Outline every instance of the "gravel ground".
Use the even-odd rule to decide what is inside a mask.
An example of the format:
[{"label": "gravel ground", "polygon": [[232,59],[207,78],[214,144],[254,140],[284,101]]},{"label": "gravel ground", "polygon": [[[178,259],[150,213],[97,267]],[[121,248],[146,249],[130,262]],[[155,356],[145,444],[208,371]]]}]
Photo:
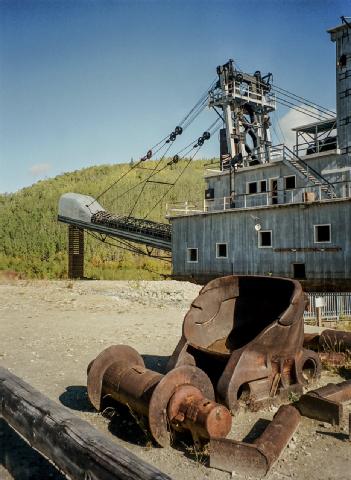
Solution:
[{"label": "gravel ground", "polygon": [[[129,344],[143,354],[148,366],[161,370],[179,340],[183,318],[191,302],[196,296],[200,287],[189,283],[171,281],[151,282],[97,281],[43,281],[3,280],[0,284],[0,364],[24,379],[52,399],[71,408],[75,413],[90,422],[112,439],[176,479],[229,479],[232,475],[206,467],[206,456],[187,445],[176,449],[161,449],[150,446],[150,440],[132,419],[121,412],[112,422],[92,409],[86,397],[86,368],[89,362],[106,347],[112,344]],[[351,480],[350,442],[346,431],[340,432],[329,425],[304,418],[292,441],[270,474],[269,479],[284,479],[289,478],[319,480],[330,479]],[[0,426],[0,479],[30,479],[63,478],[56,470],[32,450],[2,422]],[[241,440],[272,418],[276,408],[255,413],[241,411],[233,419],[233,426],[230,437]],[[320,384],[340,381],[340,377],[329,372],[323,374]],[[231,477],[240,480],[246,478],[234,473]]]}]

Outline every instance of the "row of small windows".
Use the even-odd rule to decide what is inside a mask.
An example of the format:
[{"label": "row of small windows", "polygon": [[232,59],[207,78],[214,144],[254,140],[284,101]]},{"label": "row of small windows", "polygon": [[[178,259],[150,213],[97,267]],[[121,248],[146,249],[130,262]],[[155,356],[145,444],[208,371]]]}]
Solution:
[{"label": "row of small windows", "polygon": [[[248,182],[247,185],[247,193],[249,194],[264,193],[268,191],[267,188],[267,180],[260,180],[262,181]],[[296,176],[294,175],[292,176],[288,176],[284,177],[284,186],[285,190],[291,190],[296,188]],[[273,182],[277,182],[277,179],[271,179],[272,186],[271,190],[276,190],[276,183]]]},{"label": "row of small windows", "polygon": [[[314,243],[331,243],[331,224],[324,224],[322,225],[314,225]],[[258,248],[272,248],[272,230],[260,230],[258,233]],[[219,259],[223,258],[224,259],[228,258],[228,243],[216,243],[216,258]],[[198,263],[198,248],[187,248],[187,263]]]},{"label": "row of small windows", "polygon": [[[314,243],[331,243],[331,224],[324,224],[322,225],[314,225]],[[266,231],[258,231],[258,246],[261,248],[268,248],[272,247],[272,233],[271,229]]]},{"label": "row of small windows", "polygon": [[[216,258],[228,258],[228,244],[226,243],[216,243]],[[188,248],[187,251],[187,261],[191,263],[197,263],[198,261],[198,248]]]}]

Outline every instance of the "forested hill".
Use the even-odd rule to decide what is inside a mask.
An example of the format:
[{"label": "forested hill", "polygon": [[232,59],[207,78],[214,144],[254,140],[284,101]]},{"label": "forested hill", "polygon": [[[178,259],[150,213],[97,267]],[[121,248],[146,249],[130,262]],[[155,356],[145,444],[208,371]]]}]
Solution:
[{"label": "forested hill", "polygon": [[[96,196],[131,168],[129,164],[97,166],[63,174],[54,178],[40,181],[13,194],[0,195],[0,270],[11,270],[19,272],[25,277],[48,278],[65,278],[67,274],[67,226],[57,222],[58,201],[62,193],[73,192]],[[124,250],[105,245],[86,234],[85,267],[86,276],[93,278],[118,279],[142,279],[158,278],[160,273],[170,273],[169,264],[143,256],[135,256]],[[153,210],[151,220],[164,221],[166,203],[189,200],[200,201],[203,197],[204,186],[203,175],[205,166],[216,163],[216,159],[192,161],[171,192]],[[146,170],[134,169],[98,200],[106,210],[120,214],[129,213],[144,184],[132,188],[146,177],[150,172]],[[167,185],[147,183],[135,208],[132,216],[143,217],[167,190]],[[152,179],[167,182],[173,182],[184,168],[187,161],[183,160],[171,168],[166,168]],[[143,166],[150,169],[155,168],[156,162],[148,161]],[[119,198],[120,194],[128,190],[128,193]]]}]

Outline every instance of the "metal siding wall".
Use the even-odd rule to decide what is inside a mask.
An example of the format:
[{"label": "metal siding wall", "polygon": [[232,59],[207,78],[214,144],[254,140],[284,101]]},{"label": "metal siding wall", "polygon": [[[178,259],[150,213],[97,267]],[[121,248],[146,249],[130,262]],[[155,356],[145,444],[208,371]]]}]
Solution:
[{"label": "metal siding wall", "polygon": [[[280,161],[276,161],[268,164],[237,171],[235,180],[237,196],[247,194],[246,189],[247,183],[278,178],[278,189],[283,190],[284,186],[284,177],[294,175],[296,176],[296,187],[301,188],[306,187],[306,179],[298,175],[293,168],[291,168]],[[351,170],[344,170],[351,167],[351,155],[324,154],[319,156],[309,158],[308,156],[303,158],[313,168],[322,174],[323,170],[332,170],[345,169],[341,172],[323,174],[330,182],[351,180]],[[222,174],[219,176],[207,177],[208,188],[214,188],[214,192],[215,198],[221,198],[229,196],[229,174]],[[255,206],[255,202],[254,195],[247,197],[248,202],[251,201],[250,206]],[[284,191],[279,192],[279,202],[284,203]],[[237,204],[237,206],[244,206],[242,197]],[[266,187],[269,189],[269,182]],[[258,196],[256,201],[259,202]]]},{"label": "metal siding wall", "polygon": [[[243,211],[229,211],[221,213],[198,215],[173,219],[173,261],[175,274],[208,273],[268,274],[293,276],[292,263],[305,263],[307,278],[351,278],[351,221],[351,201],[319,204],[294,205],[287,207],[276,207]],[[331,224],[331,243],[314,244],[314,224]],[[260,222],[262,230],[272,230],[272,238],[273,248],[258,248],[258,234],[253,227]],[[341,252],[275,252],[274,248],[305,248],[307,247],[342,247]],[[228,242],[228,259],[216,259],[215,244],[219,242]],[[186,262],[186,247],[195,247],[199,249],[199,260],[198,264]]]}]

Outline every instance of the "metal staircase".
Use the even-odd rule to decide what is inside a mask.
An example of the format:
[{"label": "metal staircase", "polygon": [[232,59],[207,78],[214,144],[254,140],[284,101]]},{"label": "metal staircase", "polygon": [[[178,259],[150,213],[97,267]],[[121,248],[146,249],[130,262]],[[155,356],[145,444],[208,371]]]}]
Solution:
[{"label": "metal staircase", "polygon": [[320,188],[321,192],[324,192],[327,197],[331,199],[336,197],[336,193],[333,185],[324,177],[318,172],[309,165],[297,155],[290,149],[284,145],[283,150],[283,161],[287,166],[292,167],[299,176],[315,186]]}]

